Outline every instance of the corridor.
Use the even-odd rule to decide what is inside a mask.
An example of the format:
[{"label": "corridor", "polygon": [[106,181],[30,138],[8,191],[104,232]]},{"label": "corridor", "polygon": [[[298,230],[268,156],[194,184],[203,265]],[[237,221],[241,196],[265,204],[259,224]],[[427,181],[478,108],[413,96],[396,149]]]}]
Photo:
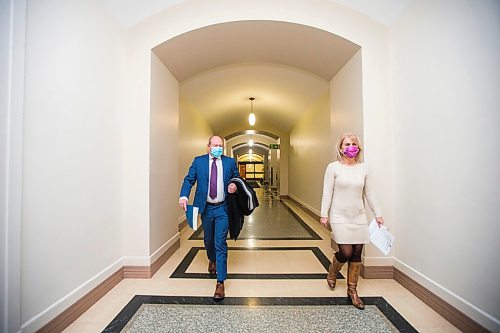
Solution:
[{"label": "corridor", "polygon": [[[5,0],[0,7],[0,110],[0,333],[102,332],[115,318],[121,323],[138,311],[130,306],[150,302],[195,302],[225,312],[238,303],[267,304],[272,311],[285,303],[295,306],[291,324],[299,322],[312,330],[326,308],[340,309],[346,298],[346,281],[340,278],[337,290],[330,291],[324,278],[332,254],[329,232],[318,223],[325,168],[338,157],[335,144],[342,133],[355,133],[361,141],[363,160],[369,167],[385,224],[396,238],[391,253],[385,256],[372,245],[365,247],[359,293],[367,303],[389,304],[418,332],[500,332],[500,266],[490,257],[500,251],[498,213],[499,184],[500,65],[500,1],[328,0],[203,1],[191,0],[55,0],[43,1]],[[271,185],[276,195],[259,190],[262,204],[247,221],[239,241],[229,241],[229,275],[224,303],[213,307],[215,280],[208,275],[202,233],[179,227],[185,216],[178,206],[179,188],[194,157],[206,153],[207,139],[213,135],[224,138],[225,155],[237,159],[239,173]],[[318,310],[307,319],[304,303]],[[375,306],[380,318],[392,317]],[[488,156],[486,164],[477,160]]]},{"label": "corridor", "polygon": [[[330,232],[291,201],[280,201],[270,192],[256,187],[260,205],[252,215],[246,219],[238,241],[229,240],[228,277],[226,284],[226,299],[216,305],[212,299],[215,281],[207,272],[207,259],[203,247],[202,228],[195,232],[185,226],[181,232],[181,246],[151,279],[125,279],[68,327],[64,332],[100,332],[106,328],[106,332],[120,331],[137,311],[137,307],[143,303],[165,303],[198,304],[200,311],[190,317],[195,324],[201,314],[217,306],[228,305],[246,305],[241,311],[246,313],[260,305],[270,305],[274,306],[293,305],[295,318],[301,318],[300,322],[283,321],[294,327],[282,328],[293,332],[318,331],[319,310],[334,309],[328,305],[341,306],[347,302],[345,278],[339,279],[336,290],[330,291],[325,280],[327,269],[333,253],[330,243]],[[343,324],[332,320],[327,331],[342,332],[384,332],[396,325],[403,331],[436,332],[459,332],[453,326],[392,279],[360,279],[359,292],[367,305],[367,309],[361,313],[352,306],[345,308],[354,317]],[[184,331],[181,327],[182,317],[170,315],[170,327],[160,323],[146,323],[138,321],[131,332],[163,332],[169,327],[171,332]],[[381,323],[388,326],[378,327],[370,321],[371,326],[364,326],[363,315],[369,315],[372,310],[390,320]],[[301,317],[301,310],[315,309],[312,315]],[[240,328],[244,332],[260,331],[259,325],[247,330]],[[273,324],[271,331],[281,332],[279,324]],[[232,331],[230,322],[225,322],[225,331]],[[129,302],[137,295],[146,295],[146,297],[135,297],[135,302]],[[346,277],[346,266],[340,273]],[[239,317],[239,322],[244,322],[243,318]],[[212,306],[202,310],[203,306]],[[264,319],[272,321],[273,317]]]}]

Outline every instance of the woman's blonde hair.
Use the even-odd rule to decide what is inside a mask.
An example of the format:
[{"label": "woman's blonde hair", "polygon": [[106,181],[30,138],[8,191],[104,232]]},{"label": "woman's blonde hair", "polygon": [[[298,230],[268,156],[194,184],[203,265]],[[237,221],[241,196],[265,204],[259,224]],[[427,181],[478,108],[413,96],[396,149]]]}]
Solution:
[{"label": "woman's blonde hair", "polygon": [[363,150],[361,146],[360,141],[356,135],[351,133],[346,133],[342,135],[341,136],[336,145],[336,154],[339,161],[341,161],[344,157],[343,151],[342,149],[342,145],[345,139],[347,138],[351,139],[355,144],[356,142],[358,149],[359,147],[359,152],[355,159],[356,162],[359,162]]}]

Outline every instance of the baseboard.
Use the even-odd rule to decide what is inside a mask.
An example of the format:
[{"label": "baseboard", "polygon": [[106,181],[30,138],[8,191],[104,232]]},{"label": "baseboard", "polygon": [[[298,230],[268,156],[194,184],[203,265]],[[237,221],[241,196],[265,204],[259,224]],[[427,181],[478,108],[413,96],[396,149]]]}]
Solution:
[{"label": "baseboard", "polygon": [[178,239],[166,250],[164,254],[159,257],[150,267],[151,267],[150,272],[150,276],[151,278],[172,255],[174,252],[180,248],[180,238],[176,238]]},{"label": "baseboard", "polygon": [[395,267],[393,268],[394,274],[394,279],[427,305],[447,320],[456,327],[463,332],[479,333],[488,332],[488,330],[448,303]]},{"label": "baseboard", "polygon": [[[308,206],[292,196],[288,195],[284,195],[283,198],[283,202],[286,204],[287,201],[291,201],[292,203],[296,205],[303,211],[309,215],[319,223],[320,217],[320,215],[318,214],[310,208]],[[326,227],[322,225],[321,226],[331,232],[331,228],[329,223]],[[332,243],[332,248],[336,249],[337,248],[335,244],[336,243]]]},{"label": "baseboard", "polygon": [[121,268],[72,305],[36,332],[41,333],[52,333],[61,332],[93,305],[101,298],[118,284],[123,278],[123,268]]},{"label": "baseboard", "polygon": [[151,278],[158,270],[168,259],[176,250],[180,248],[180,233],[177,233],[166,242],[153,253],[150,257],[150,275]]},{"label": "baseboard", "polygon": [[123,272],[124,278],[148,279],[152,277],[176,250],[180,248],[180,239],[177,239],[154,263],[148,266],[123,266]]},{"label": "baseboard", "polygon": [[148,279],[152,276],[151,273],[151,266],[123,266],[123,274],[124,278],[146,279]]},{"label": "baseboard", "polygon": [[178,226],[178,231],[180,232],[183,228],[187,226],[187,220],[185,219],[179,223]]},{"label": "baseboard", "polygon": [[393,279],[394,277],[394,267],[392,266],[368,266],[362,265],[361,270],[361,276],[365,279]]},{"label": "baseboard", "polygon": [[57,333],[61,332],[99,300],[125,278],[151,278],[180,246],[180,239],[174,237],[174,242],[166,249],[164,253],[149,266],[123,266],[109,277],[78,300],[37,331],[37,333]]},{"label": "baseboard", "polygon": [[179,217],[177,221],[178,225],[178,229],[179,233],[186,225],[187,227],[187,221],[185,215],[186,214],[181,214],[183,215]]},{"label": "baseboard", "polygon": [[290,195],[286,195],[285,197],[287,198],[284,198],[293,202],[297,205],[309,215],[315,219],[319,221],[320,217],[320,215],[314,211],[314,210],[304,203]]}]

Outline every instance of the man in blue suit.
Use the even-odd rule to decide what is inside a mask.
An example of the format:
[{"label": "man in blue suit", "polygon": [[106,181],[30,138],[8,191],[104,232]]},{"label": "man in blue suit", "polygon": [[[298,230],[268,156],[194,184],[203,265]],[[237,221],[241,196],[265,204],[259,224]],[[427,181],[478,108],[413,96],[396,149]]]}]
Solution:
[{"label": "man in blue suit", "polygon": [[229,183],[230,179],[240,175],[234,159],[223,155],[223,139],[218,136],[212,136],[207,143],[208,154],[195,157],[183,182],[180,194],[179,204],[185,211],[192,186],[197,183],[193,205],[199,209],[204,230],[204,242],[209,262],[208,270],[210,274],[217,274],[217,282],[214,297],[215,301],[225,298],[224,282],[227,276],[227,252],[228,214],[226,200],[227,193],[235,193],[237,188],[234,183]]}]

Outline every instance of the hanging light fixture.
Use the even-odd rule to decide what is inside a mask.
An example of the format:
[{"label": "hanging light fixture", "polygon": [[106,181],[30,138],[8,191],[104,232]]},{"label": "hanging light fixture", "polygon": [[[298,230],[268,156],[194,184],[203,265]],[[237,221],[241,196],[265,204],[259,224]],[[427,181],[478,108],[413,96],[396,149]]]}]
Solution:
[{"label": "hanging light fixture", "polygon": [[254,113],[253,112],[253,100],[255,99],[254,97],[250,97],[249,99],[251,102],[251,111],[248,119],[250,126],[254,126],[256,121],[256,118]]},{"label": "hanging light fixture", "polygon": [[251,138],[248,142],[249,147],[253,147],[254,142]]}]

